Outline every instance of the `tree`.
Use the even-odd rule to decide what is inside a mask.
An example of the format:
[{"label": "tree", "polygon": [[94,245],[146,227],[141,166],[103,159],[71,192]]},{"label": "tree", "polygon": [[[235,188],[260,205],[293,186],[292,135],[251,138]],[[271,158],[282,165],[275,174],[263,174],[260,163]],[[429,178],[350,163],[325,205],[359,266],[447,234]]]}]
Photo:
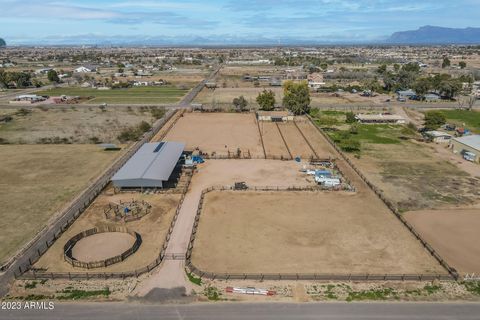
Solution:
[{"label": "tree", "polygon": [[442,64],[442,68],[445,68],[450,66],[451,64],[451,62],[449,58],[448,57],[444,57],[443,60]]},{"label": "tree", "polygon": [[376,72],[383,75],[384,74],[385,74],[387,70],[387,65],[385,64],[383,64],[378,67]]},{"label": "tree", "polygon": [[439,128],[441,126],[446,123],[446,119],[444,115],[440,112],[436,111],[430,111],[425,114],[425,128],[428,130],[435,130]]},{"label": "tree", "polygon": [[256,100],[259,105],[261,110],[270,111],[274,109],[275,102],[275,94],[272,90],[268,90],[268,92],[266,89],[257,96]]},{"label": "tree", "polygon": [[416,93],[417,95],[422,96],[423,96],[428,93],[431,87],[431,83],[429,79],[427,78],[419,78],[413,83],[412,88]]},{"label": "tree", "polygon": [[465,61],[461,61],[460,60],[459,65],[461,69],[465,69],[467,65]]},{"label": "tree", "polygon": [[138,127],[141,132],[146,132],[150,130],[151,129],[151,125],[147,122],[146,121],[142,121],[141,123],[140,121],[139,127]]},{"label": "tree", "polygon": [[293,113],[297,115],[308,113],[310,108],[310,94],[307,81],[303,81],[298,83],[294,83],[293,81],[288,81],[284,83],[283,88],[284,92],[283,105]]},{"label": "tree", "polygon": [[247,100],[242,96],[233,99],[233,105],[235,106],[236,110],[241,112],[245,110],[248,104]]},{"label": "tree", "polygon": [[346,113],[346,123],[354,123],[358,120],[355,119],[355,115],[352,111]]},{"label": "tree", "polygon": [[6,43],[4,39],[0,38],[0,47],[5,47],[6,45]]},{"label": "tree", "polygon": [[60,81],[60,79],[57,72],[56,71],[52,69],[53,70],[49,70],[47,74],[47,77],[50,82],[59,83]]}]

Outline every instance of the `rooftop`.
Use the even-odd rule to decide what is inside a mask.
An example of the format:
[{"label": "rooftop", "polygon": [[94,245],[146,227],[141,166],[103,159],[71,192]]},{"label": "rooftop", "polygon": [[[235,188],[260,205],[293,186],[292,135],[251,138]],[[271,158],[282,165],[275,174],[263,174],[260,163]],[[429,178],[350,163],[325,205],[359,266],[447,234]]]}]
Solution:
[{"label": "rooftop", "polygon": [[469,135],[461,137],[457,138],[452,139],[465,145],[475,149],[478,150],[480,150],[480,135]]},{"label": "rooftop", "polygon": [[361,120],[405,120],[402,116],[398,115],[386,114],[357,114],[355,117],[356,119]]},{"label": "rooftop", "polygon": [[158,180],[167,181],[176,165],[185,147],[185,143],[171,142],[158,142],[156,143],[147,143],[142,146],[112,178],[112,181],[120,180],[139,179]]}]

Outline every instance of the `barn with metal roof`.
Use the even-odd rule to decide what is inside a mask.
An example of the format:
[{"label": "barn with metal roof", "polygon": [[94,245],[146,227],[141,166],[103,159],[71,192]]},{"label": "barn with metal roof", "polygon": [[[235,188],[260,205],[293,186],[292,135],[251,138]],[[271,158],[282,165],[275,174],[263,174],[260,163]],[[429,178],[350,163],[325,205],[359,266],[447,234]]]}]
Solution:
[{"label": "barn with metal roof", "polygon": [[137,151],[111,179],[115,187],[122,188],[162,188],[164,182],[168,180],[176,166],[185,148],[185,144],[176,142],[158,142],[156,143],[146,143]]}]

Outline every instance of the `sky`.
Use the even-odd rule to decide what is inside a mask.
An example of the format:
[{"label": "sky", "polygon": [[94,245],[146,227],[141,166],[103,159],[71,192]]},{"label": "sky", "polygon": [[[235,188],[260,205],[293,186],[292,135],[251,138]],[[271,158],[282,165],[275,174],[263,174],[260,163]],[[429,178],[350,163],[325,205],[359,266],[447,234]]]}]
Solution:
[{"label": "sky", "polygon": [[91,43],[135,41],[164,41],[177,42],[204,39],[215,39],[219,41],[246,42],[255,40],[270,39],[280,43],[286,39],[293,39],[318,42],[373,42],[385,38],[395,31],[411,30],[426,25],[463,28],[479,26],[480,0],[296,0],[205,0],[201,1],[185,0],[138,0],[134,1],[118,0],[0,0],[0,36],[10,44],[36,44]]}]

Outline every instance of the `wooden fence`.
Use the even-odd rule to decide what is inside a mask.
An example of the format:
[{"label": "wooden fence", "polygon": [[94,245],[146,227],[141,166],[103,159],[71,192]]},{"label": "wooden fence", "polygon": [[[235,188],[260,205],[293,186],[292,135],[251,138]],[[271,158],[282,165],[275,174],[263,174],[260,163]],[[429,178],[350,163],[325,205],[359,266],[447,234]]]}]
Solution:
[{"label": "wooden fence", "polygon": [[50,272],[34,269],[20,273],[15,273],[16,278],[31,280],[40,279],[67,279],[71,280],[108,279],[123,279],[133,277],[138,277],[149,272],[159,265],[164,260],[167,247],[176,222],[187,191],[194,171],[189,169],[187,173],[188,177],[186,185],[185,191],[181,196],[180,200],[177,206],[176,211],[170,226],[163,245],[157,258],[152,263],[142,268],[126,272]]},{"label": "wooden fence", "polygon": [[[137,233],[129,230],[123,226],[105,226],[101,227],[98,227],[86,230],[77,234],[67,241],[67,242],[64,246],[64,260],[74,267],[78,267],[88,269],[104,267],[124,261],[128,257],[137,251],[142,242],[141,236]],[[133,245],[121,254],[101,260],[90,262],[86,262],[75,259],[72,255],[72,250],[76,243],[82,239],[99,233],[106,233],[109,232],[116,232],[127,233],[136,239]]]},{"label": "wooden fence", "polygon": [[55,221],[51,227],[44,230],[36,236],[34,241],[11,261],[8,265],[3,265],[0,271],[7,270],[10,265],[16,265],[12,272],[14,277],[18,277],[30,269],[57,239],[59,239],[63,232],[68,229],[90,204],[110,182],[111,177],[135,154],[142,145],[148,142],[177,111],[172,109],[167,112],[164,117],[158,120],[150,131],[144,134],[141,140],[136,143],[122,156],[101,176],[74,201],[70,205],[59,218]]}]

